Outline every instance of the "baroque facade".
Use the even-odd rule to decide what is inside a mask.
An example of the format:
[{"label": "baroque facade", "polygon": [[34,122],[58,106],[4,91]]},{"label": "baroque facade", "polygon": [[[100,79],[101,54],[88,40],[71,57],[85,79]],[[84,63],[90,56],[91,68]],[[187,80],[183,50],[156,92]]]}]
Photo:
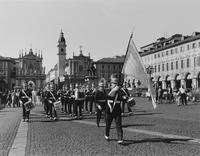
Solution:
[{"label": "baroque facade", "polygon": [[30,49],[29,53],[24,55],[23,53],[21,54],[20,54],[19,58],[16,59],[16,80],[15,85],[17,86],[21,86],[24,81],[26,81],[30,84],[34,85],[36,89],[43,88],[45,83],[45,69],[42,65],[42,61],[43,59],[42,55],[39,54],[39,55],[33,53],[32,49]]},{"label": "baroque facade", "polygon": [[78,56],[75,56],[73,52],[73,58],[66,58],[66,46],[67,48],[66,41],[64,35],[65,34],[61,31],[57,46],[58,48],[58,54],[57,52],[58,58],[57,64],[47,73],[46,78],[46,83],[53,83],[56,87],[57,88],[62,88],[63,85],[65,85],[69,86],[70,82],[73,85],[77,84],[75,83],[79,83],[83,84],[85,81],[85,77],[87,74],[88,68],[93,62],[93,61],[90,57],[90,55],[86,56],[84,55],[81,46],[80,48],[80,52]]},{"label": "baroque facade", "polygon": [[174,89],[178,89],[182,85],[189,89],[193,89],[200,88],[200,32],[195,32],[190,36],[184,36],[181,34],[176,34],[168,38],[164,38],[164,37],[157,39],[157,41],[142,47],[140,54],[145,65],[145,67],[152,67],[153,71],[151,75],[152,80],[160,85],[165,89],[169,83]]}]

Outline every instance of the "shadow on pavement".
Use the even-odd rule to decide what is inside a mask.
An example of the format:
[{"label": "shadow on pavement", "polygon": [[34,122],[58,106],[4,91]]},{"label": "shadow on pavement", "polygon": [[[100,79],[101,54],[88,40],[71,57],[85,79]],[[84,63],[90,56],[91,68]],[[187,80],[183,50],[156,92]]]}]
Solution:
[{"label": "shadow on pavement", "polygon": [[157,143],[162,142],[162,143],[175,144],[183,144],[192,139],[187,139],[171,138],[145,138],[147,139],[135,140],[124,140],[123,144],[120,145],[127,146],[133,144],[144,143],[148,142],[155,143],[153,142]]},{"label": "shadow on pavement", "polygon": [[135,126],[154,126],[154,124],[126,124],[121,126],[124,128]]}]

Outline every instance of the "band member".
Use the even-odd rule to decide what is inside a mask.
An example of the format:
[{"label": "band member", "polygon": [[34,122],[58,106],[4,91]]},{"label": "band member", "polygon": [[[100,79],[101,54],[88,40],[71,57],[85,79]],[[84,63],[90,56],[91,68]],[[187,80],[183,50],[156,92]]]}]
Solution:
[{"label": "band member", "polygon": [[64,111],[65,113],[69,113],[68,106],[69,100],[68,91],[69,91],[65,85],[65,88],[63,88],[63,99],[64,107]]},{"label": "band member", "polygon": [[44,104],[44,109],[46,113],[46,117],[51,117],[49,116],[50,114],[50,113],[49,109],[50,111],[49,107],[48,96],[48,92],[50,89],[50,85],[48,82],[47,86],[46,86],[44,91],[42,95],[43,100]]},{"label": "band member", "polygon": [[64,100],[64,91],[59,89],[57,93],[57,95],[60,100],[62,105],[61,111],[63,114],[65,110],[66,113],[66,108]]},{"label": "band member", "polygon": [[68,100],[69,98],[68,107],[68,112],[70,116],[73,116],[72,107],[73,105],[74,107],[74,103],[75,99],[74,96],[74,92],[72,84],[70,84],[70,88],[68,92],[67,91]]},{"label": "band member", "polygon": [[85,92],[85,111],[88,112],[88,108],[89,98],[89,91],[90,93],[89,83],[86,87]]},{"label": "band member", "polygon": [[94,83],[93,83],[89,93],[89,104],[90,110],[90,114],[92,114],[94,101],[94,97],[96,90]]},{"label": "band member", "polygon": [[123,142],[123,134],[122,125],[121,108],[120,104],[123,99],[124,95],[125,95],[118,84],[118,78],[116,74],[112,74],[111,77],[111,89],[109,93],[108,92],[106,110],[106,120],[105,139],[108,140],[109,140],[109,136],[111,124],[112,124],[112,120],[115,119],[116,124],[116,128],[118,137],[118,144],[122,144]]},{"label": "band member", "polygon": [[104,88],[105,84],[104,82],[106,81],[103,79],[101,79],[98,85],[98,89],[95,94],[94,98],[94,102],[95,102],[97,109],[96,107],[97,111],[97,117],[96,122],[98,128],[99,126],[99,125],[101,117],[103,111],[105,111],[107,99],[107,95]]},{"label": "band member", "polygon": [[75,118],[79,118],[80,117],[81,119],[82,115],[82,108],[84,103],[85,97],[83,88],[77,84],[76,83],[75,94]]},{"label": "band member", "polygon": [[30,110],[28,110],[26,109],[24,104],[29,101],[31,101],[32,95],[31,91],[32,90],[28,89],[28,85],[27,82],[24,82],[23,84],[23,88],[21,92],[19,94],[19,99],[22,105],[23,115],[23,120],[25,123],[25,118],[28,123],[29,121]]},{"label": "band member", "polygon": [[[50,86],[50,90],[48,90],[47,96],[49,109],[50,115],[50,119],[53,120],[57,120],[57,113],[55,109],[53,104],[58,98],[57,94],[53,87],[53,85]],[[53,115],[54,113],[54,117]]]}]

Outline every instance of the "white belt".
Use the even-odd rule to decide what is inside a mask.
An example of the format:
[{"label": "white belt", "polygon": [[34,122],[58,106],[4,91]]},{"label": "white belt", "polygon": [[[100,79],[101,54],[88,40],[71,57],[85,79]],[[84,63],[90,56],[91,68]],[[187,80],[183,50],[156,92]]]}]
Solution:
[{"label": "white belt", "polygon": [[[107,100],[108,105],[111,111],[112,112],[114,108],[115,105],[114,104],[112,109],[111,103],[113,103],[113,100]],[[116,101],[115,104],[119,104],[120,102],[121,101]]]}]

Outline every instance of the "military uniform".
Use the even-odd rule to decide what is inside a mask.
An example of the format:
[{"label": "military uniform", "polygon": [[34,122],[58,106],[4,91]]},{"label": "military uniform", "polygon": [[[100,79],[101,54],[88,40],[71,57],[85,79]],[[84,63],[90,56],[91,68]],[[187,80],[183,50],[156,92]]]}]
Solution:
[{"label": "military uniform", "polygon": [[[53,119],[53,116],[55,121],[56,117],[57,119],[57,113],[55,109],[53,104],[58,98],[56,91],[52,90],[54,91],[48,91],[47,96],[49,109],[50,117],[50,119]],[[54,114],[54,116],[52,115]]]},{"label": "military uniform", "polygon": [[22,102],[23,116],[24,122],[26,118],[28,122],[29,120],[30,110],[26,110],[25,105],[24,104],[29,101],[29,97],[31,100],[32,96],[32,93],[30,89],[28,89],[20,91],[19,96],[19,100],[23,101]]},{"label": "military uniform", "polygon": [[99,125],[101,117],[103,111],[105,111],[107,99],[107,95],[104,89],[102,90],[104,91],[98,90],[97,90],[94,97],[94,101],[96,105],[97,115],[96,122],[98,128],[99,126]]}]

